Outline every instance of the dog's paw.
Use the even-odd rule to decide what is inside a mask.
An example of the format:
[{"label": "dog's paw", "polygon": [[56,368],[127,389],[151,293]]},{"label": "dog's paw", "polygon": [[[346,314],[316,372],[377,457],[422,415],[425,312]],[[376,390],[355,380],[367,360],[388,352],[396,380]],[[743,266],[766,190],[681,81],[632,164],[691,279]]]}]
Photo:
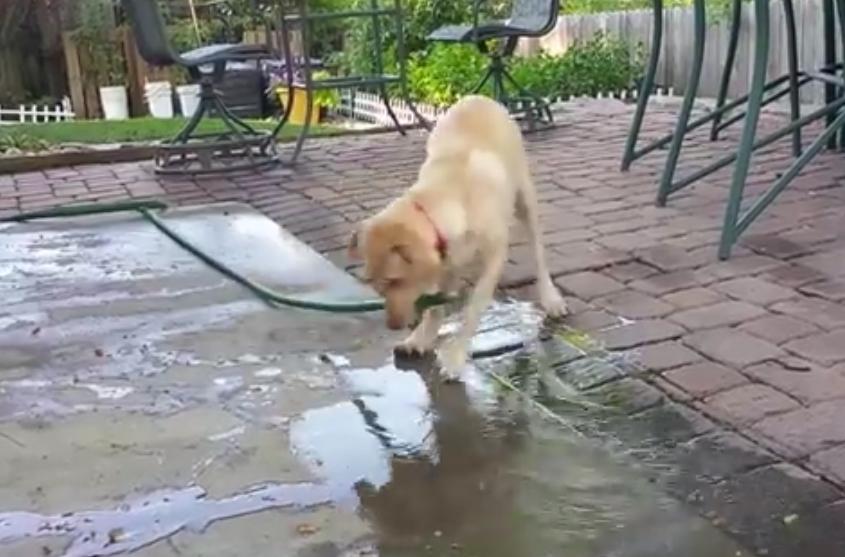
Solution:
[{"label": "dog's paw", "polygon": [[454,341],[445,345],[439,352],[437,356],[437,361],[441,376],[444,381],[451,382],[460,381],[465,367],[467,364],[467,353],[465,347]]},{"label": "dog's paw", "polygon": [[403,341],[394,347],[394,354],[405,357],[421,357],[430,353],[433,349],[432,345],[424,339],[420,339],[414,332]]},{"label": "dog's paw", "polygon": [[569,312],[566,301],[551,281],[541,287],[539,292],[540,304],[541,307],[549,318],[556,319],[565,317]]}]

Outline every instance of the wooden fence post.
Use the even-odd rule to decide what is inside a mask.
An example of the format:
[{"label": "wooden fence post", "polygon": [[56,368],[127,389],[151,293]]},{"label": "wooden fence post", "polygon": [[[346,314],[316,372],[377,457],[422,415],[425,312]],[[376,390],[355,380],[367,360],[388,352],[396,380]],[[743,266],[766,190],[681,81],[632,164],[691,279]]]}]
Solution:
[{"label": "wooden fence post", "polygon": [[135,117],[146,115],[148,111],[144,99],[144,87],[145,77],[143,63],[138,52],[134,38],[134,35],[129,27],[124,27],[119,30],[124,57],[126,62],[127,76],[126,81],[130,107],[130,114]]},{"label": "wooden fence post", "polygon": [[87,118],[88,114],[82,82],[82,75],[79,58],[77,45],[72,36],[72,33],[66,32],[62,34],[63,47],[65,55],[69,88],[72,105],[76,114],[81,118]]}]

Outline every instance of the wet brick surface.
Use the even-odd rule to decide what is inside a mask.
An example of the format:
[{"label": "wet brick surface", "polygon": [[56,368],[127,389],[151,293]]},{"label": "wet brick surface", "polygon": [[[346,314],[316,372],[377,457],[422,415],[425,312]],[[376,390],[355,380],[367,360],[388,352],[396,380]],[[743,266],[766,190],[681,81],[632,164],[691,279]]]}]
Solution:
[{"label": "wet brick surface", "polygon": [[[590,393],[638,392],[626,409],[636,413],[628,429],[632,437],[653,436],[676,468],[671,486],[756,549],[769,555],[843,555],[843,536],[820,539],[819,531],[841,531],[845,477],[845,390],[838,376],[845,377],[845,161],[839,153],[821,153],[747,232],[728,262],[717,261],[716,252],[730,177],[730,167],[671,197],[666,208],[655,208],[656,183],[663,165],[662,151],[635,162],[630,172],[619,173],[619,162],[632,108],[614,101],[588,101],[568,107],[557,129],[533,136],[527,142],[539,196],[549,262],[557,283],[573,298],[570,326],[589,332],[604,348],[634,355],[643,369],[633,377],[616,369],[584,366],[578,383]],[[0,216],[71,203],[157,197],[178,205],[240,200],[264,212],[339,265],[348,267],[344,244],[353,225],[401,193],[412,181],[423,158],[423,135],[404,137],[384,135],[311,141],[298,167],[214,178],[165,178],[154,176],[148,162],[76,167],[0,176]],[[755,156],[746,190],[747,200],[759,195],[791,161],[787,141]],[[740,129],[734,128],[717,142],[708,142],[705,133],[694,134],[681,156],[678,175],[719,156],[736,141]],[[502,286],[530,284],[534,266],[522,235],[517,232]],[[674,124],[675,105],[652,109],[646,120],[645,138],[657,138]],[[726,443],[740,455],[726,463],[715,460]],[[763,117],[762,131],[778,123],[775,115]],[[778,464],[760,468],[763,461]]]}]

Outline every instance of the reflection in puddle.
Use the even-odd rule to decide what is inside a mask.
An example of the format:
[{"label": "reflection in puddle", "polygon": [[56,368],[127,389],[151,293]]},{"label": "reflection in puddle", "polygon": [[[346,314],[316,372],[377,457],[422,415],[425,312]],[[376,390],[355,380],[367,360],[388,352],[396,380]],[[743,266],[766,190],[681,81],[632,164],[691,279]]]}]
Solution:
[{"label": "reflection in puddle", "polygon": [[403,457],[436,458],[433,453],[432,423],[426,386],[416,372],[395,370],[391,365],[377,370],[365,369],[351,370],[342,374],[353,389],[354,400],[308,411],[291,424],[291,442],[295,451],[318,477],[326,479],[336,500],[346,500],[354,495],[356,485],[363,480],[379,488],[390,480],[390,459],[395,456]]}]

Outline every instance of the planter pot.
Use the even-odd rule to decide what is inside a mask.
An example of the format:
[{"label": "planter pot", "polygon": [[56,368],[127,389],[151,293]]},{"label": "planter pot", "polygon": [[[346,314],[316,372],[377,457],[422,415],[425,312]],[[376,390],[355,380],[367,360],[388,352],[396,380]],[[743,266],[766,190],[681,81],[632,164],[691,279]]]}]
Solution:
[{"label": "planter pot", "polygon": [[174,114],[172,92],[171,84],[166,81],[159,81],[157,82],[150,82],[145,85],[145,94],[150,114],[155,118],[173,118]]},{"label": "planter pot", "polygon": [[[294,88],[293,95],[292,107],[289,120],[292,124],[299,125],[303,125],[305,121],[307,109],[307,96],[304,89]],[[315,101],[311,116],[311,125],[316,124],[320,122],[323,111],[321,105]],[[288,99],[288,90],[285,88],[278,88],[277,93],[280,103],[284,107]]]},{"label": "planter pot", "polygon": [[105,120],[124,120],[128,118],[128,100],[126,86],[109,86],[99,88],[100,100]]},{"label": "planter pot", "polygon": [[185,117],[191,117],[196,111],[199,106],[200,98],[200,86],[196,84],[176,86],[176,92],[179,99],[181,114]]}]

